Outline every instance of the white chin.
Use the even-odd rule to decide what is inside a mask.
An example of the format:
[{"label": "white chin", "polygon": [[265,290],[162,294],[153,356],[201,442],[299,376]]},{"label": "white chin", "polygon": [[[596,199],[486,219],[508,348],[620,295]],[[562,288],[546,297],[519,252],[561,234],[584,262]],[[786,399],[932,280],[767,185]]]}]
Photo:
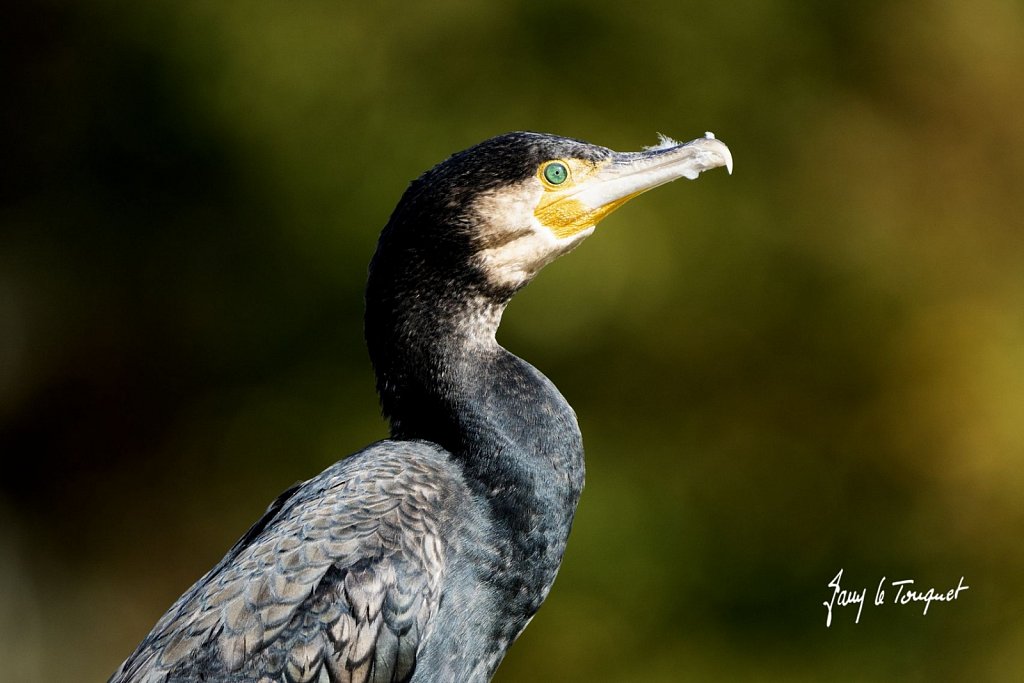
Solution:
[{"label": "white chin", "polygon": [[501,288],[517,289],[528,283],[545,266],[574,248],[595,230],[593,226],[561,239],[545,227],[535,224],[532,230],[523,232],[516,238],[498,246],[482,250],[478,255],[480,266],[491,284]]}]

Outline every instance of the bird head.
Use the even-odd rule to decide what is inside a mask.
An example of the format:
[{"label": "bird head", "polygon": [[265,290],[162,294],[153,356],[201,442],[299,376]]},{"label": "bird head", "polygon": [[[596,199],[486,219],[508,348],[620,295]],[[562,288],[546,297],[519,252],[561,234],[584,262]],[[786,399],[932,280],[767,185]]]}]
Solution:
[{"label": "bird head", "polygon": [[[494,137],[449,157],[410,184],[382,233],[371,267],[369,297],[433,300],[480,295],[497,302],[506,301],[549,263],[580,244],[602,219],[637,195],[678,178],[694,179],[703,171],[723,166],[731,172],[733,159],[727,146],[710,134],[683,144],[662,136],[659,144],[637,152],[622,153],[574,139],[541,133],[515,132]],[[410,297],[412,290],[433,292],[427,297]]]},{"label": "bird head", "polygon": [[711,135],[680,144],[663,136],[659,145],[637,152],[620,153],[597,145],[553,135],[517,132],[495,137],[454,155],[427,172],[409,187],[382,238],[382,245],[390,232],[404,232],[403,243],[418,243],[417,254],[436,252],[447,271],[469,264],[496,290],[514,292],[530,281],[542,267],[581,243],[604,217],[641,193],[681,177],[694,179],[703,171],[724,165],[731,173],[732,159],[728,147]]}]

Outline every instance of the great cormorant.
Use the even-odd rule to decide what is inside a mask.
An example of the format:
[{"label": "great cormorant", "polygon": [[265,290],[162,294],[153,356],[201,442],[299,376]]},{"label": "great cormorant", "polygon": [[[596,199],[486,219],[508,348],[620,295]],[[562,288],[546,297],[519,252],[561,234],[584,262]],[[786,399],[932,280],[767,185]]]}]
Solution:
[{"label": "great cormorant", "polygon": [[547,596],[558,570],[585,477],[581,436],[573,410],[546,376],[496,343],[495,332],[506,304],[543,266],[578,245],[604,216],[636,195],[669,181],[732,163],[729,149],[711,135],[682,144],[667,139],[639,153],[622,153],[564,137],[522,132],[497,136],[447,159],[411,183],[384,229],[370,267],[366,298],[365,333],[391,435],[283,493],[215,566],[176,601],[113,676],[111,682],[486,681]]}]

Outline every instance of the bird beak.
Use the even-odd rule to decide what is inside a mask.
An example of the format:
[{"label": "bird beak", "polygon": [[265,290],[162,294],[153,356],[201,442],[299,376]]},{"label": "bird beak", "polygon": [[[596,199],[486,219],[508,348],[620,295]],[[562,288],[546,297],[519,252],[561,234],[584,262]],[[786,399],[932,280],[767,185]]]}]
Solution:
[{"label": "bird beak", "polygon": [[705,137],[682,143],[663,138],[660,145],[640,152],[616,153],[564,192],[554,193],[539,204],[536,210],[537,217],[560,237],[567,237],[591,227],[623,204],[646,191],[680,178],[696,179],[701,172],[724,166],[731,175],[733,162],[729,148],[710,133]]}]

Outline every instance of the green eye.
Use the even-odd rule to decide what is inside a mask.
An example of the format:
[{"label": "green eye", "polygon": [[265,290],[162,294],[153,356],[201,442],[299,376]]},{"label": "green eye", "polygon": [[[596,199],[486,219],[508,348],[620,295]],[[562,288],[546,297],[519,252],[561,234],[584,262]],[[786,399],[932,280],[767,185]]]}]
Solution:
[{"label": "green eye", "polygon": [[557,162],[552,162],[545,167],[543,173],[545,180],[552,185],[560,185],[568,178],[568,170],[564,164]]}]

